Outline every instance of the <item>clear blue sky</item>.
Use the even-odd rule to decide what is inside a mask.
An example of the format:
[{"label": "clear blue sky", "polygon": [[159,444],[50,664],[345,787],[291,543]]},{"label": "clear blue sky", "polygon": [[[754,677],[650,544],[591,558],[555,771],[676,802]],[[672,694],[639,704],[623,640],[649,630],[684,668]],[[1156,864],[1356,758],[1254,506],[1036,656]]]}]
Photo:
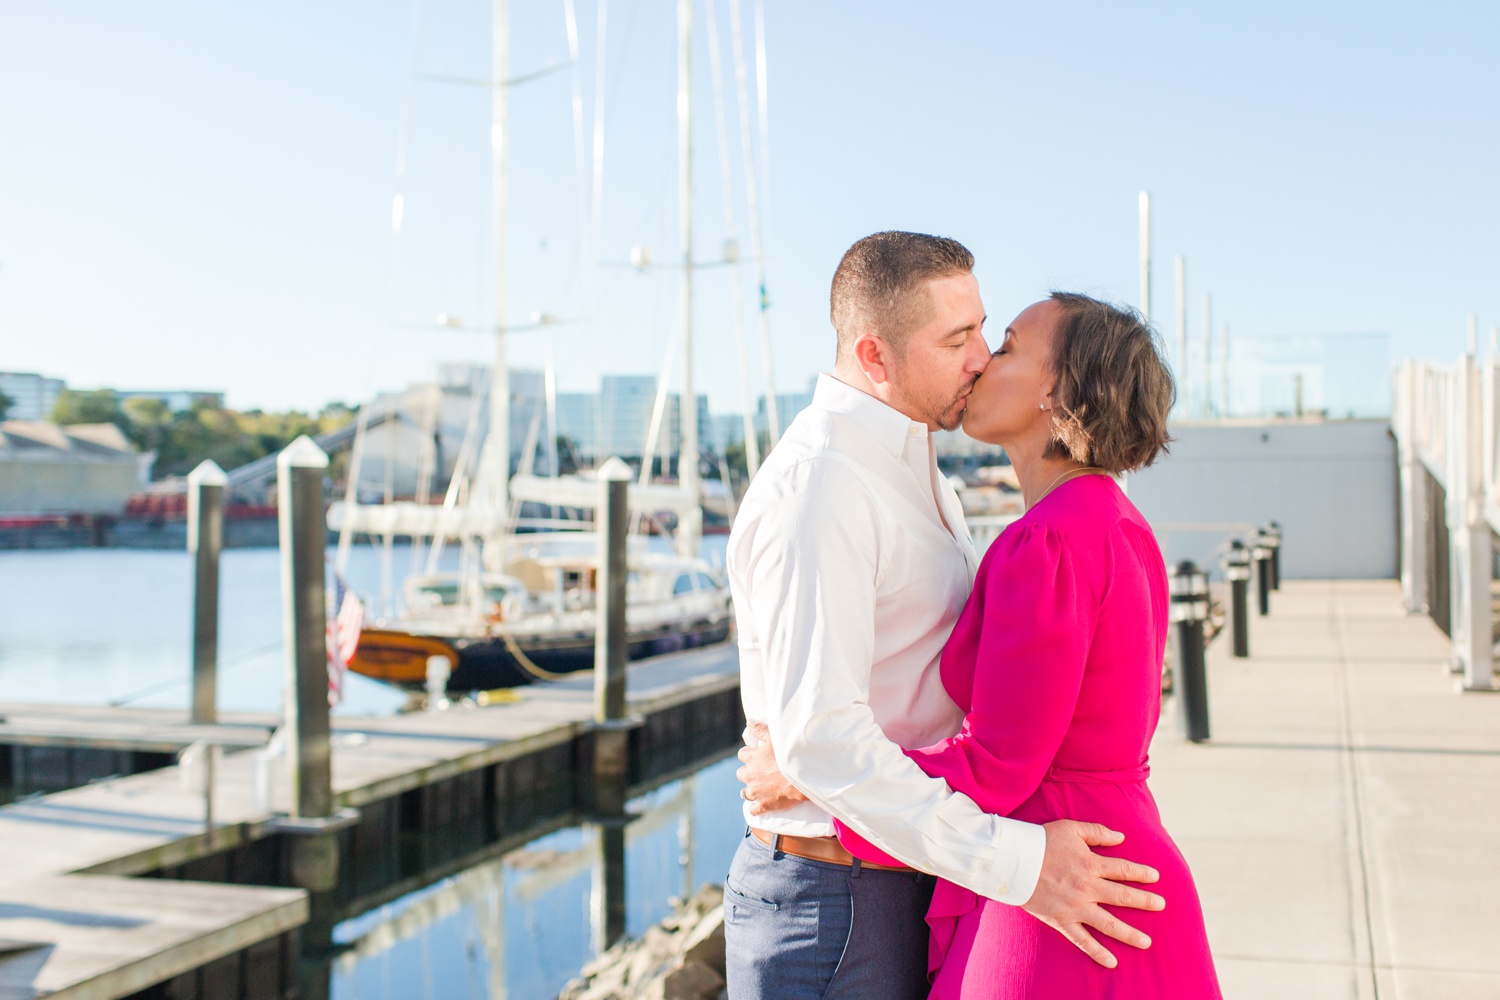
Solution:
[{"label": "clear blue sky", "polygon": [[[1500,321],[1499,5],[1491,3],[916,3],[767,1],[772,175],[767,230],[778,387],[797,388],[832,359],[825,290],[841,251],[858,236],[887,227],[954,235],[972,247],[991,318],[1005,319],[1054,285],[1136,300],[1136,192],[1152,191],[1156,221],[1155,320],[1172,337],[1172,255],[1187,255],[1193,336],[1203,291],[1239,337],[1376,329],[1391,333],[1393,355],[1455,356],[1463,347],[1465,314],[1478,311],[1482,332]],[[81,1],[0,5],[0,370],[39,370],[81,386],[225,388],[232,406],[311,407],[430,376],[439,361],[489,357],[485,335],[393,326],[445,313],[490,321],[486,91],[410,80],[409,68],[460,76],[488,75],[488,0],[429,0],[416,42],[411,0],[227,3]],[[553,334],[563,388],[592,389],[600,373],[658,371],[675,317],[675,277],[581,267],[568,72],[514,89],[510,321],[544,310],[588,321]],[[662,260],[676,254],[673,2],[610,0],[606,52],[606,166],[601,257],[618,261],[642,241]],[[726,271],[704,271],[698,286],[699,380],[719,411],[739,408]],[[702,0],[696,6],[698,253],[713,256],[725,237]],[[512,0],[514,74],[567,58],[562,0]],[[585,113],[592,131],[597,2],[578,0]],[[389,223],[402,119],[410,121],[404,234],[393,256]],[[541,365],[546,339],[523,333],[512,337],[517,365]],[[745,217],[736,146],[732,157],[741,231]]]}]

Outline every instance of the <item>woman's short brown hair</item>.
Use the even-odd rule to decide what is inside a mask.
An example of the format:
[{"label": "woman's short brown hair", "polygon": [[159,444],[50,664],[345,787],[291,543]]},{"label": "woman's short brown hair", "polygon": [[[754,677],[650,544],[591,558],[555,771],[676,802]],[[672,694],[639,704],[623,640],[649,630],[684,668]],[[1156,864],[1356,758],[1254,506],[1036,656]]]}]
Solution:
[{"label": "woman's short brown hair", "polygon": [[1050,297],[1063,310],[1055,334],[1054,436],[1044,454],[1053,458],[1065,456],[1115,475],[1148,466],[1167,449],[1170,438],[1167,427],[1168,414],[1176,399],[1176,387],[1155,333],[1135,310],[1112,305],[1081,294],[1054,291]]}]

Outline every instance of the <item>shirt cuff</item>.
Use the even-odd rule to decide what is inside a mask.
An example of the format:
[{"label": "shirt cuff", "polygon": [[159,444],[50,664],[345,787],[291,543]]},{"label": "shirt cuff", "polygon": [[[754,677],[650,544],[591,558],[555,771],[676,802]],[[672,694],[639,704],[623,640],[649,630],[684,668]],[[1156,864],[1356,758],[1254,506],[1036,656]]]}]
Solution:
[{"label": "shirt cuff", "polygon": [[1015,858],[1015,865],[1009,872],[999,871],[997,880],[983,894],[1005,904],[1023,906],[1029,901],[1039,880],[1046,844],[1046,835],[1043,826],[1010,819],[1001,819],[1001,842],[997,853]]}]

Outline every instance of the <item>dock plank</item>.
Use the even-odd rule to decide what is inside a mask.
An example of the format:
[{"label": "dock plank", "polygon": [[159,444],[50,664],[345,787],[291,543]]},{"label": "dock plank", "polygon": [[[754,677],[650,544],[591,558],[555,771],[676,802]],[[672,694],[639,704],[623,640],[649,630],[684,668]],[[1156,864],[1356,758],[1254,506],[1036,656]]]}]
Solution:
[{"label": "dock plank", "polygon": [[29,942],[36,946],[0,953],[0,1000],[105,1000],[125,996],[301,926],[308,918],[308,899],[302,890],[90,876],[56,876],[0,887],[0,936],[14,943]]},{"label": "dock plank", "polygon": [[[130,876],[182,863],[262,836],[275,811],[287,809],[287,780],[279,769],[272,789],[271,810],[257,809],[254,800],[255,749],[234,750],[232,737],[267,721],[264,717],[229,717],[218,727],[188,727],[185,712],[75,706],[26,706],[24,711],[11,707],[13,724],[38,732],[46,719],[53,719],[60,737],[71,739],[83,726],[112,727],[107,738],[118,739],[132,727],[153,739],[183,739],[189,734],[228,744],[218,776],[214,800],[215,830],[205,830],[203,797],[183,789],[177,766],[101,782],[0,807],[0,857],[25,859],[21,864],[0,865],[0,887],[44,876],[83,872]],[[593,710],[592,673],[586,672],[565,681],[521,688],[516,702],[482,708],[455,707],[446,711],[383,717],[335,717],[332,782],[338,805],[358,807],[443,779],[572,740],[590,725]],[[634,662],[627,673],[628,706],[632,712],[649,713],[739,685],[737,650],[727,645]]]}]

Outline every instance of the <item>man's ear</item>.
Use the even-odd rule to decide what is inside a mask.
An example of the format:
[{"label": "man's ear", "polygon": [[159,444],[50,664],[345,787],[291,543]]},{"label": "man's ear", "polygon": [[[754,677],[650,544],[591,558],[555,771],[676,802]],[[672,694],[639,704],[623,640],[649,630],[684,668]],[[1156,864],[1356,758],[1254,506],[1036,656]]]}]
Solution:
[{"label": "man's ear", "polygon": [[853,352],[856,362],[872,384],[882,384],[888,381],[889,375],[887,366],[890,355],[890,347],[879,336],[872,333],[866,333],[859,336],[853,345]]}]

